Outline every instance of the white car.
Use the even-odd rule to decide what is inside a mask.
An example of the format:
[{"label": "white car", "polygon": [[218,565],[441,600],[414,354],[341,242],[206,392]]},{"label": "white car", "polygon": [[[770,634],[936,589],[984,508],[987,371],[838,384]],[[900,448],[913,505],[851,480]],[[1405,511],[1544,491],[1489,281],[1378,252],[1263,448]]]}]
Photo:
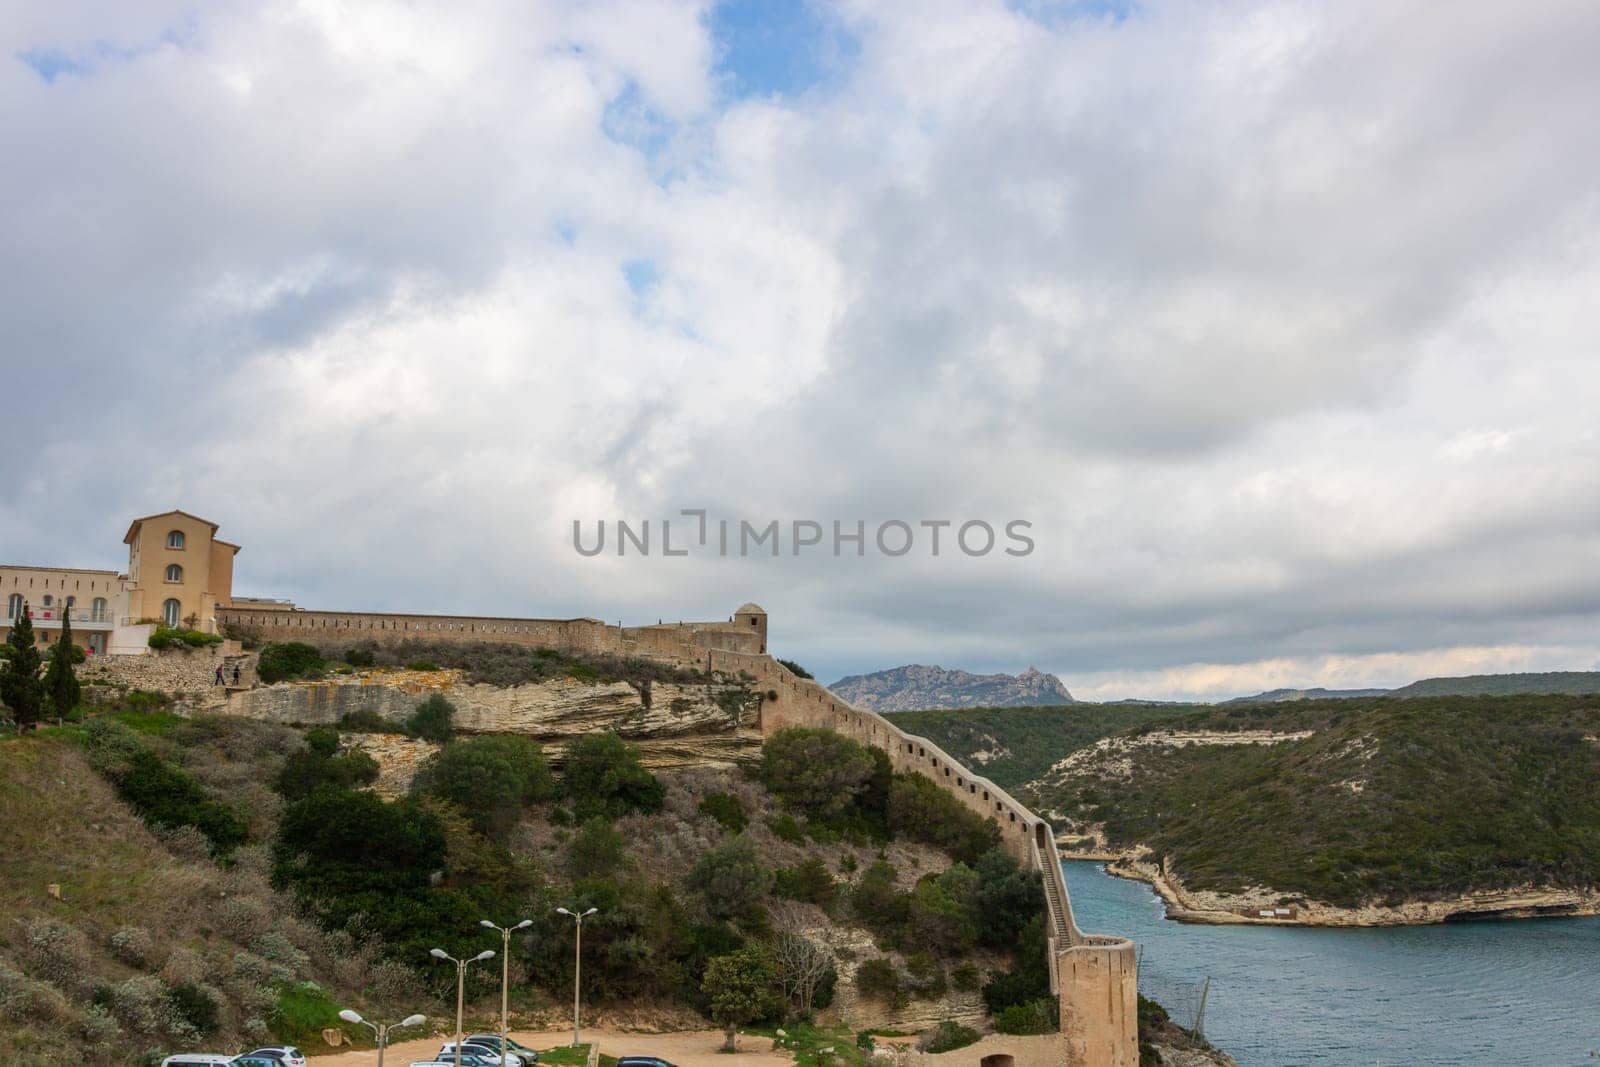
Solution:
[{"label": "white car", "polygon": [[161,1067],[228,1067],[237,1057],[233,1054],[190,1053],[170,1056],[162,1060]]},{"label": "white car", "polygon": [[271,1046],[260,1048],[246,1055],[251,1057],[264,1059],[281,1064],[285,1067],[308,1067],[307,1059],[302,1051],[292,1046]]},{"label": "white car", "polygon": [[[462,1054],[474,1056],[484,1062],[499,1067],[524,1067],[524,1060],[516,1052],[508,1050],[502,1063],[497,1040],[492,1044],[478,1040],[463,1040],[462,1045]],[[455,1042],[446,1042],[435,1056],[436,1060],[453,1063],[455,1056]]]}]

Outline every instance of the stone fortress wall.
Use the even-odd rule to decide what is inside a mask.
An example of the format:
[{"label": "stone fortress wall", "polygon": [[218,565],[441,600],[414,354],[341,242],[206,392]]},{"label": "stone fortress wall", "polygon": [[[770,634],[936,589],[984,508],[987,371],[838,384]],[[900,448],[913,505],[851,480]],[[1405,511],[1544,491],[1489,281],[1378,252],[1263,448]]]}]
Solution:
[{"label": "stone fortress wall", "polygon": [[[372,641],[387,644],[409,639],[504,642],[569,651],[644,657],[752,678],[762,698],[759,724],[763,737],[789,726],[826,727],[886,751],[897,771],[925,775],[960,800],[963,805],[1000,825],[1004,845],[1020,861],[1042,872],[1048,907],[1051,987],[1060,1000],[1059,1048],[1048,1057],[1072,1067],[1138,1067],[1136,954],[1131,940],[1081,933],[1074,920],[1051,826],[987,778],[976,775],[926,739],[904,732],[880,715],[856,708],[819,684],[795,675],[767,653],[767,615],[758,605],[745,604],[726,622],[664,624],[629,628],[590,619],[553,620],[257,609],[246,606],[217,609],[218,626],[232,626],[268,641],[301,641],[326,648]],[[985,1039],[984,1050],[997,1064],[1010,1055],[997,1040]],[[1031,1046],[1014,1057],[1019,1062],[1035,1061],[1040,1051]]]}]

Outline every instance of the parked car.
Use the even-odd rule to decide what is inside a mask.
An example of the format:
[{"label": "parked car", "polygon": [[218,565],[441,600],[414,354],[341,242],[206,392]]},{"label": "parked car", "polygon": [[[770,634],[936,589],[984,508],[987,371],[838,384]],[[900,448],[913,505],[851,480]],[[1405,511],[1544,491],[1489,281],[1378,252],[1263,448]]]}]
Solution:
[{"label": "parked car", "polygon": [[[457,1062],[453,1050],[449,1056],[442,1055],[434,1060],[413,1062],[412,1067],[457,1067]],[[460,1059],[460,1067],[495,1067],[478,1055],[468,1053],[464,1050]]]},{"label": "parked car", "polygon": [[228,1067],[281,1067],[281,1061],[271,1059],[264,1057],[247,1054],[232,1058],[228,1062]]},{"label": "parked car", "polygon": [[618,1058],[617,1067],[675,1067],[670,1062],[657,1057],[643,1056],[626,1056]]},{"label": "parked car", "polygon": [[[506,1047],[508,1051],[516,1053],[526,1067],[531,1067],[539,1062],[539,1052],[508,1037],[506,1041]],[[500,1037],[496,1034],[475,1033],[467,1036],[463,1041],[477,1045],[485,1045],[492,1049],[498,1051],[500,1047]]]},{"label": "parked car", "polygon": [[[507,1049],[504,1064],[498,1048],[498,1042],[492,1045],[471,1040],[462,1040],[462,1055],[474,1055],[486,1062],[491,1067],[523,1067],[523,1061],[515,1051]],[[441,1060],[453,1060],[455,1048],[454,1042],[446,1042],[435,1057]]]},{"label": "parked car", "polygon": [[260,1048],[245,1055],[265,1060],[271,1064],[283,1067],[307,1067],[307,1059],[302,1051],[292,1046],[273,1046]]},{"label": "parked car", "polygon": [[197,1053],[189,1053],[166,1057],[162,1062],[161,1067],[230,1067],[238,1058],[233,1054]]}]

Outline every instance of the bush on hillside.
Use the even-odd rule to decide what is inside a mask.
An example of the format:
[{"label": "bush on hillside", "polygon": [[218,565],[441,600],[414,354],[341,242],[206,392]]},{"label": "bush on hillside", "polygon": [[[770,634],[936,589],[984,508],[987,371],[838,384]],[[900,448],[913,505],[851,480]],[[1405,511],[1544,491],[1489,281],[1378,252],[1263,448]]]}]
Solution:
[{"label": "bush on hillside", "polygon": [[454,733],[454,722],[455,708],[441,693],[434,693],[418,705],[405,724],[405,733],[414,738],[442,744],[449,741]]},{"label": "bush on hillside", "polygon": [[774,896],[818,905],[826,912],[831,912],[837,901],[838,891],[837,883],[821,858],[811,856],[791,867],[780,868],[774,872]]},{"label": "bush on hillside", "polygon": [[577,738],[566,746],[562,771],[563,790],[579,820],[597,815],[607,818],[616,818],[633,811],[649,814],[661,809],[665,793],[664,787],[651,773],[640,765],[638,751],[610,732],[598,732]]},{"label": "bush on hillside", "polygon": [[888,811],[889,826],[893,832],[941,849],[959,861],[971,863],[999,844],[1002,832],[996,823],[973,812],[933,781],[919,774],[896,775],[890,788]]},{"label": "bush on hillside", "polygon": [[862,962],[857,968],[855,974],[856,989],[860,996],[881,1001],[887,1006],[895,1010],[903,1010],[909,1003],[909,998],[903,986],[899,970],[890,958],[880,957]]},{"label": "bush on hillside", "polygon": [[566,863],[567,873],[574,881],[596,878],[612,878],[629,863],[626,839],[603,817],[597,815],[590,817],[581,824],[568,843]]},{"label": "bush on hillside", "polygon": [[492,735],[452,741],[422,763],[412,781],[411,790],[414,794],[432,796],[458,806],[478,832],[502,842],[528,805],[554,798],[557,786],[539,743],[528,737]]},{"label": "bush on hillside", "polygon": [[339,738],[337,732],[326,728],[308,730],[305,736],[306,746],[286,757],[274,784],[274,790],[287,799],[299,799],[326,785],[342,789],[354,788],[374,783],[379,777],[379,765],[372,756],[357,749],[339,753]]},{"label": "bush on hillside", "polygon": [[950,1020],[944,1020],[919,1043],[919,1047],[923,1052],[934,1054],[951,1051],[969,1046],[977,1041],[980,1035],[976,1030]]},{"label": "bush on hillside", "polygon": [[1008,1007],[994,1017],[994,1028],[1001,1033],[1019,1035],[1030,1035],[1052,1033],[1058,1029],[1057,1017],[1058,1004],[1054,997],[1044,997]]},{"label": "bush on hillside", "polygon": [[875,770],[875,763],[864,746],[832,730],[792,727],[778,731],[763,744],[760,778],[765,787],[792,810],[824,823],[844,820],[855,808]]},{"label": "bush on hillside", "polygon": [[698,858],[688,878],[688,887],[700,895],[708,913],[718,919],[735,919],[747,915],[772,888],[772,876],[749,842],[743,838],[736,838],[707,850]]},{"label": "bush on hillside", "polygon": [[308,644],[298,642],[270,643],[261,649],[257,663],[257,675],[260,680],[268,684],[284,680],[319,677],[325,672],[326,665],[317,649]]},{"label": "bush on hillside", "polygon": [[748,826],[748,817],[739,798],[729,793],[720,792],[710,794],[703,799],[697,807],[700,812],[715,820],[726,830],[735,834],[742,832]]},{"label": "bush on hillside", "polygon": [[248,826],[227,805],[208,799],[200,785],[184,771],[167,763],[150,750],[140,749],[132,755],[126,768],[115,781],[119,795],[153,826],[168,829],[192,827],[205,836],[214,855],[224,857],[248,838]]}]

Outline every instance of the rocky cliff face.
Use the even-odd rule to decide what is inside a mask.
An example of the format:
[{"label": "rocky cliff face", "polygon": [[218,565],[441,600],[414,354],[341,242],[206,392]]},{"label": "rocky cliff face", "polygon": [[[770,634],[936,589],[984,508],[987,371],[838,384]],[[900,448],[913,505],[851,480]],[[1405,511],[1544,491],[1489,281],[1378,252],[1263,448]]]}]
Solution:
[{"label": "rocky cliff face", "polygon": [[554,743],[599,730],[609,730],[639,746],[644,762],[662,767],[754,758],[759,748],[758,695],[738,684],[678,685],[657,683],[646,694],[627,682],[595,683],[565,679],[508,687],[466,684],[457,670],[436,671],[376,672],[324,681],[281,683],[232,694],[218,711],[226,714],[290,725],[332,725],[351,712],[373,713],[398,723],[432,692],[440,692],[456,706],[455,726],[463,732],[516,733]]},{"label": "rocky cliff face", "polygon": [[976,707],[1007,707],[1073,704],[1074,699],[1058,678],[1031,667],[1020,675],[995,674],[979,675],[960,670],[948,670],[938,666],[909,665],[871,674],[846,677],[828,686],[832,691],[859,707],[881,712]]}]

